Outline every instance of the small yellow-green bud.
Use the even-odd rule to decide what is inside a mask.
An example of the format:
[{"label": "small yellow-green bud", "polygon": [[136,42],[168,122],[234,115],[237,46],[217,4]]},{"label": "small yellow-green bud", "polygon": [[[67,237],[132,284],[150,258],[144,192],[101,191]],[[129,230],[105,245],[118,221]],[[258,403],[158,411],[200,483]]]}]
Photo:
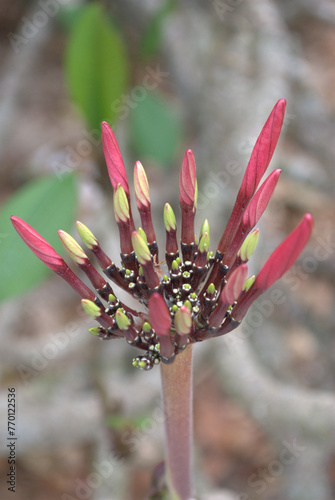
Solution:
[{"label": "small yellow-green bud", "polygon": [[115,217],[117,222],[118,223],[122,222],[127,223],[129,220],[130,215],[129,210],[129,205],[128,201],[127,196],[123,187],[119,183],[114,194],[114,198],[113,200]]},{"label": "small yellow-green bud", "polygon": [[243,287],[243,291],[248,291],[250,287],[251,287],[255,280],[255,275],[253,275],[248,278],[247,279],[244,283]]},{"label": "small yellow-green bud", "polygon": [[210,228],[209,224],[208,219],[207,220],[206,218],[201,227],[200,234],[200,238],[205,234],[203,233],[208,233],[209,236],[210,232]]},{"label": "small yellow-green bud", "polygon": [[132,244],[138,261],[141,266],[145,265],[146,263],[151,261],[151,255],[148,247],[147,244],[143,238],[139,233],[134,231],[132,234]]},{"label": "small yellow-green bud", "polygon": [[96,246],[98,245],[98,241],[97,240],[93,234],[84,224],[77,220],[76,224],[77,230],[84,244],[91,250]]},{"label": "small yellow-green bud", "polygon": [[95,319],[101,315],[101,312],[99,307],[92,301],[88,299],[82,299],[81,301],[84,311],[90,316]]},{"label": "small yellow-green bud", "polygon": [[121,330],[128,330],[129,327],[131,323],[129,319],[121,308],[120,308],[116,311],[115,315],[115,319],[118,326]]},{"label": "small yellow-green bud", "polygon": [[142,326],[142,329],[143,333],[150,333],[151,329],[151,324],[150,326],[149,322],[144,322]]},{"label": "small yellow-green bud", "polygon": [[238,255],[241,259],[243,261],[248,261],[251,257],[255,250],[256,249],[259,238],[259,229],[255,229],[248,235],[238,251]]},{"label": "small yellow-green bud", "polygon": [[202,236],[199,244],[198,249],[200,253],[208,252],[210,241],[209,235],[206,231]]},{"label": "small yellow-green bud", "polygon": [[93,328],[89,328],[89,332],[93,335],[95,335],[95,336],[100,334],[100,328],[98,327],[91,327]]},{"label": "small yellow-green bud", "polygon": [[74,238],[64,231],[59,229],[58,234],[63,245],[66,251],[69,255],[73,261],[79,265],[84,265],[87,261],[88,257],[78,243],[74,239]]},{"label": "small yellow-green bud", "polygon": [[138,230],[138,234],[140,234],[140,235],[144,240],[147,244],[147,237],[145,231],[140,227]]},{"label": "small yellow-green bud", "polygon": [[208,287],[207,290],[207,294],[211,294],[211,295],[215,293],[215,286],[212,282]]},{"label": "small yellow-green bud", "polygon": [[164,223],[166,231],[170,232],[172,230],[176,230],[176,220],[175,215],[171,206],[167,203],[166,202],[164,209]]},{"label": "small yellow-green bud", "polygon": [[191,312],[192,310],[192,306],[190,301],[188,300],[187,299],[184,303],[184,307],[185,305]]},{"label": "small yellow-green bud", "polygon": [[134,186],[136,198],[137,205],[140,210],[144,207],[150,207],[149,186],[146,174],[144,169],[142,165],[138,160],[135,164],[134,175]]},{"label": "small yellow-green bud", "polygon": [[177,271],[179,269],[179,265],[177,261],[177,259],[172,261],[172,265],[171,266],[173,271]]}]

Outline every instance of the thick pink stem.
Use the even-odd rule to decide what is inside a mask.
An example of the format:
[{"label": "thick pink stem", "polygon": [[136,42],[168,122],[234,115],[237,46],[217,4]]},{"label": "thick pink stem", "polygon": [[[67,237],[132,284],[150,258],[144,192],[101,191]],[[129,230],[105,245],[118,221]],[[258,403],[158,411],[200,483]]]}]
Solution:
[{"label": "thick pink stem", "polygon": [[184,351],[177,355],[173,363],[169,364],[161,364],[162,394],[165,418],[165,459],[166,474],[169,490],[169,500],[191,500],[193,489],[192,464],[193,420],[192,395],[193,397],[192,384],[192,346],[188,345]]}]

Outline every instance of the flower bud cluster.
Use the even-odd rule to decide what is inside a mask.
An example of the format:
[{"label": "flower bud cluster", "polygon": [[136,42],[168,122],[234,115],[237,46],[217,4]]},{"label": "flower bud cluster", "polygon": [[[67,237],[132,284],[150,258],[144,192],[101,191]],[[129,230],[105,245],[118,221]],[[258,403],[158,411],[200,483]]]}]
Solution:
[{"label": "flower bud cluster", "polygon": [[[58,231],[62,244],[72,260],[86,275],[94,288],[94,292],[81,281],[47,242],[26,223],[17,217],[12,217],[13,225],[23,240],[40,260],[69,283],[81,295],[83,310],[98,322],[99,326],[90,328],[90,333],[104,340],[125,338],[127,342],[143,352],[133,360],[133,365],[147,371],[160,362],[169,363],[191,343],[227,334],[238,326],[252,303],[293,265],[308,241],[313,223],[311,215],[306,214],[300,224],[273,253],[257,276],[248,276],[247,264],[257,246],[259,230],[254,227],[268,205],[281,171],[273,171],[258,189],[259,183],[269,164],[278,140],[284,116],[285,102],[282,98],[274,107],[255,145],[230,218],[215,253],[210,250],[210,225],[206,218],[197,239],[194,228],[197,202],[196,164],[192,151],[187,151],[182,162],[179,187],[179,197],[181,212],[181,240],[178,246],[176,217],[171,206],[166,202],[163,216],[166,233],[165,259],[158,263],[158,247],[151,217],[151,206],[147,176],[141,162],[135,162],[134,183],[136,202],[142,225],[136,232],[130,204],[129,186],[123,159],[114,135],[106,121],[102,125],[103,146],[109,175],[114,193],[114,212],[120,235],[121,266],[117,266],[104,252],[98,240],[82,222],[77,222],[78,234],[101,268],[100,273],[93,264],[92,259],[72,237],[63,231]],[[113,290],[111,282],[116,284],[145,306],[145,312],[136,311],[120,301]]]}]

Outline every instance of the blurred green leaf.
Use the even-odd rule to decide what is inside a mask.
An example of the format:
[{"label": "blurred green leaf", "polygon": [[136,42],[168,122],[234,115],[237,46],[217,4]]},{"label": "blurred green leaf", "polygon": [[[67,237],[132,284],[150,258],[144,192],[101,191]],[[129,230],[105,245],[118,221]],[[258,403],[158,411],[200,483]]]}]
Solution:
[{"label": "blurred green leaf", "polygon": [[117,115],[114,104],[126,89],[128,77],[128,67],[125,47],[121,38],[107,17],[106,13],[101,5],[97,3],[91,3],[84,8],[82,14],[77,18],[70,36],[66,53],[66,62],[65,69],[70,95],[83,114],[89,127],[95,130],[100,130],[100,125],[103,120],[113,123]]},{"label": "blurred green leaf", "polygon": [[182,131],[181,122],[179,116],[170,103],[156,94],[149,93],[143,101],[137,103],[137,107],[132,109],[130,113],[130,136],[131,144],[135,152],[143,162],[146,158],[156,162],[163,167],[169,166],[172,162],[175,156],[176,151],[180,143],[180,139]]},{"label": "blurred green leaf", "polygon": [[80,15],[83,11],[86,6],[81,3],[70,2],[65,4],[60,4],[59,8],[60,7],[56,17],[57,20],[62,29],[67,32],[71,30]]},{"label": "blurred green leaf", "polygon": [[35,229],[61,254],[62,247],[57,234],[58,229],[70,230],[73,225],[77,198],[75,180],[73,175],[63,176],[61,181],[55,177],[47,177],[32,181],[19,190],[5,204],[0,211],[0,301],[24,292],[44,279],[51,271],[41,262],[23,242],[14,229],[10,221],[10,216],[15,215],[23,219]]},{"label": "blurred green leaf", "polygon": [[154,55],[158,52],[161,43],[162,25],[166,17],[173,11],[176,4],[176,0],[167,0],[162,6],[155,14],[150,20],[148,25],[142,37],[140,45],[140,52],[143,57],[150,57]]}]

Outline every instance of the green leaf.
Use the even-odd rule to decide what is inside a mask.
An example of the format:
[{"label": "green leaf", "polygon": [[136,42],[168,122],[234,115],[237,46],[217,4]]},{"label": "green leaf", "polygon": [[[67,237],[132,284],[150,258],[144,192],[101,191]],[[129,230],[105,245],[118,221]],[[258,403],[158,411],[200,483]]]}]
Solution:
[{"label": "green leaf", "polygon": [[67,47],[65,69],[70,95],[83,114],[89,127],[100,132],[100,124],[104,120],[111,124],[115,121],[117,114],[116,104],[122,94],[126,90],[128,77],[128,68],[125,48],[123,42],[118,33],[108,19],[102,6],[97,3],[91,3],[86,6],[74,25]]},{"label": "green leaf", "polygon": [[181,122],[179,116],[168,101],[164,100],[156,94],[149,93],[143,101],[137,103],[137,107],[132,109],[130,113],[130,138],[131,144],[135,152],[142,161],[146,159],[152,160],[165,168],[172,163],[179,145],[182,131]]},{"label": "green leaf", "polygon": [[146,58],[155,55],[158,51],[160,47],[161,43],[162,26],[165,19],[174,9],[176,6],[176,0],[167,0],[155,14],[150,20],[146,29],[145,30],[140,43],[140,52],[142,56]]},{"label": "green leaf", "polygon": [[62,29],[66,32],[69,32],[73,27],[78,18],[83,11],[85,7],[83,4],[70,2],[68,3],[59,5],[59,10],[56,16],[57,21]]},{"label": "green leaf", "polygon": [[58,228],[69,232],[73,226],[76,204],[76,189],[74,175],[62,176],[61,181],[55,177],[42,178],[29,182],[7,201],[0,211],[0,301],[26,291],[33,286],[38,284],[51,272],[31,251],[20,238],[14,229],[10,221],[10,216],[15,215],[23,219],[35,229],[62,255],[63,249],[57,234]]}]

